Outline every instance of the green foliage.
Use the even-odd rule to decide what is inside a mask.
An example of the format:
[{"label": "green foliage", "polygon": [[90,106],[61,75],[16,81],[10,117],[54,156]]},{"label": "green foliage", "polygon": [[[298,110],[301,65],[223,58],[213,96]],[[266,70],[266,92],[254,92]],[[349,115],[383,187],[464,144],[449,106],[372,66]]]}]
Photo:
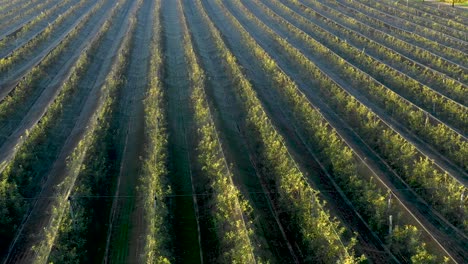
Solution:
[{"label": "green foliage", "polygon": [[[71,7],[62,15],[57,18],[53,23],[48,26],[37,36],[17,50],[9,56],[4,58],[0,59],[0,73],[6,76],[10,70],[11,70],[16,66],[29,59],[32,54],[33,54],[34,50],[39,48],[40,46],[49,41],[51,36],[58,31],[63,24],[67,22],[71,19],[74,19],[74,15],[78,15],[80,10],[84,5],[92,1],[86,0],[88,1],[80,1],[80,3]],[[90,17],[90,11],[83,20],[85,20]],[[40,20],[44,14],[44,13],[37,18],[35,18]],[[46,12],[46,16],[50,16],[50,13]],[[76,30],[71,31],[76,33]]]},{"label": "green foliage", "polygon": [[[450,60],[463,61],[465,56],[461,53],[454,50],[447,50],[441,49],[441,46],[434,42],[426,39],[417,35],[390,27],[386,27],[383,22],[360,13],[356,13],[354,17],[349,16],[332,9],[327,9],[327,13],[333,16],[333,19],[345,25],[351,29],[364,33],[374,40],[397,51],[402,54],[434,69],[456,79],[461,78],[464,82],[468,80],[468,76],[460,66],[440,57],[429,50],[435,51],[439,54],[443,54],[443,56],[448,56]],[[316,6],[323,11],[323,5],[316,1],[307,1],[312,6]],[[347,1],[352,7],[360,9],[356,4],[356,1]],[[309,12],[316,13],[309,9],[308,9]],[[377,27],[377,31],[372,27]],[[425,46],[427,50],[423,48]]]},{"label": "green foliage", "polygon": [[[48,7],[56,1],[52,0],[49,0],[37,2],[39,1],[35,0],[33,1],[25,1],[13,8],[8,12],[3,14],[3,18],[2,22],[7,21],[9,23],[2,24],[0,28],[4,29],[7,25],[11,25],[17,23],[26,17],[32,15],[33,13]],[[17,4],[19,1],[7,1],[10,3],[0,5],[0,10],[5,10],[12,5]],[[21,10],[23,12],[18,12]]]},{"label": "green foliage", "polygon": [[[463,39],[464,35],[456,32],[457,31],[464,31],[465,27],[462,23],[458,23],[450,20],[446,21],[442,17],[432,16],[431,14],[419,12],[413,8],[409,7],[406,2],[404,5],[398,4],[397,5],[397,1],[384,1],[378,2],[367,0],[363,0],[360,6],[365,7],[366,10],[370,11],[374,8],[380,11],[384,11],[393,15],[424,26],[430,29],[437,30],[445,34],[450,34],[456,37]],[[467,2],[467,0],[438,0],[439,2],[460,3]],[[418,0],[419,4],[425,0]],[[417,15],[414,15],[407,11],[411,11]],[[407,21],[405,25],[409,24]],[[425,20],[430,19],[431,21]]]},{"label": "green foliage", "polygon": [[170,250],[166,248],[166,244],[169,240],[169,231],[167,227],[168,215],[168,211],[164,201],[165,196],[170,194],[170,190],[165,190],[166,183],[167,169],[166,165],[168,137],[166,129],[166,114],[164,111],[164,94],[160,78],[162,61],[160,46],[161,28],[158,21],[161,13],[161,1],[157,0],[153,12],[157,17],[154,21],[152,38],[150,43],[151,53],[149,79],[147,96],[144,101],[145,117],[145,138],[146,142],[145,155],[143,165],[142,179],[138,189],[143,193],[144,215],[146,227],[146,232],[144,253],[142,256],[142,263],[154,263],[163,264],[170,263]]},{"label": "green foliage", "polygon": [[[78,60],[74,68],[74,72],[69,79],[63,86],[61,91],[55,100],[51,105],[41,120],[30,132],[26,131],[24,138],[17,147],[17,151],[15,157],[8,163],[0,175],[2,182],[3,189],[0,193],[0,203],[3,203],[2,209],[0,213],[0,234],[5,230],[4,242],[6,243],[10,241],[30,204],[32,200],[26,200],[25,198],[33,197],[39,192],[41,185],[37,183],[41,181],[44,173],[50,169],[52,159],[56,149],[55,142],[50,142],[46,135],[53,132],[57,125],[56,120],[62,118],[64,106],[77,90],[75,86],[87,63],[87,53],[84,53]],[[15,108],[10,102],[14,102],[14,104],[20,104],[27,95],[27,90],[31,88],[31,84],[35,78],[39,78],[46,68],[54,62],[79,32],[83,25],[82,23],[72,32],[68,39],[63,42],[50,54],[44,60],[42,64],[34,68],[31,73],[23,80],[15,90],[13,97],[7,97],[0,105],[0,121],[3,117],[7,118]],[[98,4],[89,14],[93,14],[103,4]]]},{"label": "green foliage", "polygon": [[[400,213],[395,206],[387,207],[387,194],[378,189],[375,183],[357,177],[357,171],[352,152],[339,138],[335,131],[331,130],[325,120],[310,104],[305,95],[301,93],[293,81],[276,67],[274,61],[256,48],[256,44],[251,44],[251,49],[258,54],[258,58],[267,57],[263,62],[264,68],[272,75],[276,87],[281,87],[280,91],[289,102],[296,116],[308,131],[311,141],[315,143],[331,164],[334,175],[352,201],[357,205],[358,209],[368,221],[372,229],[378,233],[384,239],[388,229],[387,218],[390,213],[398,217]],[[381,124],[377,116],[341,90],[325,82],[323,77],[314,65],[300,53],[296,51],[285,41],[264,25],[244,7],[240,5],[240,1],[236,1],[237,5],[247,17],[253,21],[279,43],[286,54],[290,54],[299,65],[303,65],[302,69],[309,76],[319,81],[318,86],[323,88],[325,94],[330,94],[329,101],[337,100],[349,110],[346,114],[351,120],[362,120],[362,126],[366,128],[366,136],[370,141],[377,142],[378,140],[374,135],[376,130]],[[404,142],[386,142],[391,147],[397,147],[390,153],[399,154],[393,158],[401,162],[407,162],[414,154],[414,147]],[[403,139],[398,135],[387,131],[389,137],[399,141]],[[324,48],[316,47],[315,52],[320,52]],[[275,17],[275,13],[267,13],[271,17]],[[294,31],[294,28],[288,28],[289,31]],[[360,190],[360,192],[353,192],[353,190]],[[419,238],[414,238],[420,242]]]},{"label": "green foliage", "polygon": [[[421,232],[414,226],[410,225],[406,225],[401,227],[397,226],[390,237],[390,246],[393,251],[403,256],[411,256],[411,258],[406,258],[407,263],[442,263],[435,255],[433,255],[427,251],[425,243],[420,244],[420,240]],[[445,263],[449,261],[446,257],[443,262]]]},{"label": "green foliage", "polygon": [[[102,210],[108,203],[104,200],[90,200],[85,198],[67,201],[68,197],[72,196],[84,197],[100,195],[109,195],[112,185],[111,175],[115,175],[115,160],[111,158],[112,152],[111,142],[113,138],[111,118],[114,113],[114,109],[118,102],[119,89],[124,83],[121,76],[126,64],[125,58],[128,56],[129,44],[132,34],[128,34],[121,44],[117,57],[107,77],[104,85],[101,89],[101,97],[102,103],[90,119],[84,135],[68,159],[67,168],[67,175],[63,182],[56,187],[56,198],[49,222],[41,234],[42,238],[32,249],[36,252],[35,263],[44,263],[50,256],[50,261],[56,261],[64,259],[79,259],[79,262],[89,262],[88,251],[97,249],[91,246],[89,238],[95,236],[94,232],[88,232],[89,227],[103,222],[107,215],[107,210]],[[67,227],[66,215],[72,211],[76,213],[73,219],[73,228]],[[105,24],[101,29],[102,33],[106,32],[108,28]],[[134,29],[134,21],[130,20],[130,29]],[[100,42],[96,41],[92,44],[95,48]],[[82,58],[87,58],[88,54],[84,54]],[[115,14],[117,8],[111,13]],[[93,48],[87,51],[91,52]],[[60,241],[61,245],[57,246]]]},{"label": "green foliage", "polygon": [[85,218],[83,210],[77,211],[77,208],[74,208],[74,219],[71,218],[70,209],[69,205],[65,210],[65,214],[60,225],[58,232],[58,236],[54,244],[54,248],[52,250],[48,259],[48,263],[79,263],[87,253],[85,247],[84,248],[86,241],[79,234],[85,233],[87,228],[86,224],[89,220]]},{"label": "green foliage", "polygon": [[[258,154],[263,165],[264,175],[269,175],[269,181],[275,182],[275,187],[278,191],[281,205],[289,207],[290,216],[298,230],[306,246],[307,254],[313,255],[325,261],[357,262],[363,259],[353,256],[352,248],[353,242],[346,246],[342,244],[341,235],[344,230],[336,219],[332,218],[327,211],[323,208],[324,204],[318,197],[317,192],[311,188],[293,160],[290,156],[281,136],[276,131],[270,122],[257,96],[250,83],[246,80],[239,67],[234,56],[226,47],[219,32],[203,11],[203,17],[209,27],[217,47],[225,61],[225,66],[235,83],[236,90],[239,95],[239,101],[243,102],[244,108],[247,113],[247,124],[253,133],[251,137],[259,144]],[[275,64],[253,40],[239,23],[225,8],[222,3],[218,2],[226,16],[242,35],[244,39],[254,53],[259,57],[266,68],[274,68]],[[197,5],[201,11],[203,8],[199,0]],[[276,74],[273,78],[282,78]]]},{"label": "green foliage", "polygon": [[[24,37],[37,25],[43,23],[44,19],[49,18],[47,17],[58,15],[56,16],[66,15],[66,13],[63,14],[59,13],[63,10],[70,9],[72,5],[70,4],[71,0],[66,0],[60,2],[60,3],[49,9],[44,12],[42,12],[31,21],[22,27],[20,31],[6,37],[0,40],[0,49],[5,48],[5,46],[14,44],[15,40],[20,39]],[[10,24],[14,21],[9,21]]]},{"label": "green foliage", "polygon": [[[255,17],[244,7],[244,13],[269,35],[286,54],[299,65],[301,70],[310,78],[316,79],[317,85],[317,90],[327,99],[327,103],[331,106],[351,124],[362,138],[366,138],[368,143],[394,167],[411,186],[417,188],[424,188],[415,190],[421,195],[450,221],[462,229],[467,229],[462,220],[468,204],[458,198],[466,188],[453,178],[445,177],[439,168],[430,160],[428,164],[435,173],[420,175],[417,171],[408,169],[421,164],[423,154],[416,150],[414,146],[387,125],[381,121],[379,117],[367,107],[358,102],[356,98],[347,92],[300,52]],[[278,19],[278,24],[283,25],[298,38],[311,47],[314,53],[321,54],[330,61],[342,66],[341,70],[337,68],[340,74],[346,76],[359,87],[367,89],[373,100],[378,101],[383,100],[386,108],[390,111],[394,111],[394,115],[404,116],[407,120],[418,120],[424,124],[424,115],[400,98],[397,94],[387,90],[381,85],[374,85],[366,75],[350,65],[327,48],[287,22]],[[447,196],[445,190],[453,190],[453,195]],[[430,195],[422,190],[435,189]],[[272,18],[278,15],[267,11]],[[430,129],[433,125],[421,125]],[[283,89],[288,88],[286,84],[282,83]],[[464,146],[460,137],[459,145]],[[296,95],[287,97],[295,99]],[[377,129],[382,133],[374,133]],[[455,132],[446,127],[447,131]],[[463,148],[462,153],[466,152]]]},{"label": "green foliage", "polygon": [[214,221],[221,243],[222,251],[221,262],[228,263],[251,263],[255,262],[254,249],[250,240],[249,236],[253,231],[248,228],[245,222],[241,205],[247,201],[242,201],[241,194],[232,181],[232,174],[226,162],[220,141],[211,114],[207,101],[205,91],[205,73],[199,64],[193,47],[182,6],[180,1],[178,1],[178,7],[179,13],[182,19],[182,26],[184,34],[184,46],[186,59],[189,65],[188,70],[192,88],[192,99],[198,138],[198,158],[203,170],[210,182],[210,188],[213,193],[212,197],[213,207]]},{"label": "green foliage", "polygon": [[[465,107],[447,98],[428,87],[420,83],[401,72],[394,69],[375,59],[314,24],[310,23],[281,4],[286,13],[299,20],[302,26],[308,28],[320,42],[306,34],[298,28],[281,19],[270,11],[270,15],[278,20],[279,24],[286,28],[307,45],[309,51],[313,52],[320,51],[318,56],[335,63],[330,64],[334,71],[352,81],[353,86],[379,105],[392,117],[408,127],[417,135],[428,143],[434,146],[443,154],[449,157],[460,166],[466,166],[466,156],[462,156],[468,149],[462,136],[446,125],[436,120],[425,111],[417,107],[398,94],[403,95],[436,116],[451,124],[464,130],[467,126],[468,115]],[[315,66],[310,64],[304,56],[296,51],[290,57],[301,62],[302,66],[313,72],[317,78],[322,78]],[[381,79],[385,86],[373,79],[368,73]],[[328,25],[336,25],[335,21],[323,18]],[[354,31],[346,35],[353,39],[358,38]],[[462,91],[458,98],[462,101],[466,92]],[[451,90],[455,87],[447,85],[446,89]],[[437,110],[435,113],[432,112],[434,105]],[[329,83],[322,83],[326,85],[334,85]],[[288,44],[280,43],[283,47]],[[445,77],[441,82],[445,84]]]}]

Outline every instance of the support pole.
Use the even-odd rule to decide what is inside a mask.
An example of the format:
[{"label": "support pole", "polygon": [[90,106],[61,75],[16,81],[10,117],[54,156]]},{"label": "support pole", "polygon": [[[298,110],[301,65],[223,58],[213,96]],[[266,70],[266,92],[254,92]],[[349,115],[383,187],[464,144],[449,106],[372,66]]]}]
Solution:
[{"label": "support pole", "polygon": [[389,217],[389,235],[391,235],[393,231],[392,224],[392,219],[393,221],[392,216],[391,214]]}]

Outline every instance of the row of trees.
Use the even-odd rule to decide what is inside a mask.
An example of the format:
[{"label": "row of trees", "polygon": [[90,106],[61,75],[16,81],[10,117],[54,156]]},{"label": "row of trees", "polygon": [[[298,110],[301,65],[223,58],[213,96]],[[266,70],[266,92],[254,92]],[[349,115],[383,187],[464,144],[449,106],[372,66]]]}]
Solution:
[{"label": "row of trees", "polygon": [[0,3],[1,3],[0,8],[0,14],[3,15],[7,14],[13,11],[13,10],[21,8],[23,5],[26,6],[29,4],[29,1],[26,1],[22,2],[18,0],[19,1],[11,1],[1,0]]},{"label": "row of trees", "polygon": [[[2,17],[0,20],[3,23],[0,23],[0,29],[4,29],[14,23],[19,21],[23,18],[28,16],[36,12],[39,12],[45,8],[49,8],[51,5],[56,4],[57,0],[47,0],[37,4],[37,0],[33,1],[7,1],[10,3],[0,5],[0,11],[2,11],[0,14]],[[12,23],[4,23],[8,21]]]},{"label": "row of trees", "polygon": [[[374,59],[337,37],[331,34],[294,13],[289,13],[292,17],[296,18],[303,28],[307,28],[307,34],[279,16],[271,10],[267,10],[270,16],[275,19],[286,29],[291,32],[300,40],[305,43],[310,54],[315,54],[319,58],[332,62],[330,66],[336,72],[350,80],[355,87],[387,112],[396,120],[407,127],[422,139],[433,146],[439,151],[460,166],[466,166],[466,157],[468,153],[468,142],[459,134],[443,123],[430,116],[425,110],[421,109],[387,87],[391,87],[398,92],[409,96],[413,101],[418,100],[428,104],[441,106],[446,109],[451,108],[444,116],[458,117],[454,121],[459,127],[468,129],[468,114],[465,107],[446,98],[437,94],[428,87],[422,85],[418,82]],[[383,79],[388,86],[384,86],[367,73],[373,74],[377,78]],[[322,42],[318,41],[308,34],[313,34]],[[427,98],[435,98],[431,103]]]},{"label": "row of trees", "polygon": [[[42,238],[33,248],[36,253],[36,263],[89,262],[88,256],[89,251],[97,250],[94,246],[96,234],[102,234],[104,223],[108,218],[109,200],[92,198],[103,195],[110,195],[114,185],[112,175],[115,175],[115,161],[111,159],[112,153],[112,141],[114,136],[112,123],[115,115],[115,108],[118,104],[119,90],[124,84],[122,74],[125,68],[131,40],[133,34],[129,33],[123,40],[113,65],[102,87],[99,100],[102,101],[87,122],[86,130],[71,154],[67,159],[66,178],[55,189],[55,200],[48,223],[40,234]],[[110,16],[101,29],[98,40],[93,43],[91,48],[81,57],[86,59],[83,68],[88,68],[93,62],[90,58],[97,49],[101,42],[109,33],[111,28],[110,23],[119,15],[125,13],[125,1],[119,1],[119,5],[115,6]],[[82,85],[81,81],[85,78],[84,74],[77,75],[75,80],[69,79],[70,86],[76,89]],[[136,23],[132,18],[127,32],[133,32]],[[91,231],[98,226],[99,232]]]},{"label": "row of trees", "polygon": [[[347,1],[347,4],[339,3],[347,8],[352,8],[365,15],[369,19],[378,21],[378,25],[381,27],[391,29],[391,30],[408,38],[414,36],[425,48],[439,50],[440,52],[445,51],[460,55],[462,52],[453,45],[458,42],[458,43],[462,44],[463,40],[460,39],[460,32],[452,29],[448,28],[442,33],[435,30],[431,30],[423,26],[417,25],[418,29],[415,31],[405,28],[412,24],[407,22],[406,24],[403,22],[397,23],[391,21],[398,21],[399,18],[396,18],[388,20],[382,17],[385,13],[382,14],[381,12],[367,5],[357,2],[353,2]],[[452,35],[458,35],[458,38],[454,37],[446,32],[453,31]],[[448,41],[452,45],[446,45]],[[445,55],[441,52],[441,56],[445,57]],[[406,21],[407,20],[400,19],[400,20]],[[432,34],[428,33],[429,30]]]},{"label": "row of trees", "polygon": [[[353,152],[340,137],[330,126],[320,113],[310,104],[305,95],[301,93],[295,83],[286,75],[281,71],[272,59],[272,66],[264,64],[265,70],[275,76],[274,83],[289,103],[302,127],[304,127],[307,132],[309,142],[314,145],[323,162],[331,167],[330,171],[339,185],[345,192],[356,208],[369,224],[370,228],[374,231],[385,241],[394,239],[393,234],[388,234],[388,229],[390,224],[387,219],[391,215],[395,216],[396,224],[404,220],[399,218],[402,213],[401,207],[397,207],[396,203],[389,205],[386,201],[390,194],[389,191],[378,186],[374,183],[372,178],[368,178],[358,173],[356,159]],[[420,230],[413,239],[419,242],[413,245],[425,250],[425,260],[437,258],[426,251],[425,246],[420,239]],[[397,249],[391,251],[396,255],[409,259],[413,257],[412,253],[403,252]],[[243,12],[248,17],[253,18],[253,15],[249,13],[249,10],[236,1]],[[399,248],[406,248],[412,246],[400,240]],[[402,224],[402,228],[408,227],[417,228],[410,225]]]},{"label": "row of trees", "polygon": [[[465,23],[468,16],[464,15],[464,10],[460,10],[438,6],[438,8],[434,8],[434,6],[424,4],[424,1],[419,2],[413,1],[408,2],[404,1],[404,10],[413,14],[429,18],[434,18],[438,20],[445,20],[444,24],[450,25],[453,21],[460,23]],[[396,5],[398,4],[400,5],[403,3],[400,1],[392,2],[394,1],[390,2]],[[462,0],[455,0],[458,1],[464,1]]]},{"label": "row of trees", "polygon": [[[465,60],[465,56],[459,52],[456,52],[452,49],[448,50],[443,48],[436,43],[427,39],[387,25],[378,19],[370,17],[350,7],[328,2],[326,6],[328,7],[327,12],[333,12],[337,18],[337,20],[360,33],[365,35],[386,46],[392,47],[393,49],[410,58],[443,73],[452,78],[461,80],[463,82],[468,82],[468,75],[464,69],[457,63],[461,63]],[[322,11],[324,8],[324,4],[320,2],[308,1],[309,6],[321,6]],[[352,14],[347,15],[336,10],[344,8]]]},{"label": "row of trees", "polygon": [[[2,248],[10,242],[24,215],[33,201],[24,199],[25,198],[34,198],[40,190],[44,175],[50,168],[57,152],[59,151],[58,146],[66,139],[59,139],[49,136],[58,134],[57,130],[64,130],[60,126],[62,122],[56,122],[65,116],[64,111],[70,100],[77,91],[77,83],[81,75],[85,72],[86,66],[89,63],[88,54],[91,50],[83,54],[77,61],[74,67],[74,70],[68,81],[64,84],[60,93],[51,105],[39,123],[29,132],[23,137],[25,137],[16,148],[17,152],[13,160],[5,163],[5,168],[0,175],[2,184],[1,201],[3,210],[0,215],[0,235],[6,239],[2,239]],[[100,43],[100,38],[98,37],[90,43]],[[49,64],[50,57],[46,57],[44,65]],[[106,28],[104,27],[99,35],[105,32]],[[102,4],[96,6],[96,11]],[[36,71],[43,72],[41,69]]]},{"label": "row of trees", "polygon": [[199,64],[193,47],[182,6],[179,0],[178,5],[184,36],[184,43],[185,53],[192,90],[191,100],[192,100],[196,123],[198,140],[197,149],[199,162],[210,183],[209,191],[212,195],[211,200],[212,200],[214,221],[218,236],[220,240],[222,256],[219,257],[222,263],[252,263],[256,262],[256,258],[254,254],[254,248],[249,237],[253,232],[248,226],[244,218],[244,212],[250,207],[246,201],[242,199],[240,192],[234,184],[232,180],[233,175],[228,166],[223,151],[210,110],[205,93],[205,80],[206,76]]},{"label": "row of trees", "polygon": [[[293,224],[291,228],[295,231],[302,243],[302,248],[307,258],[316,258],[326,262],[352,263],[361,261],[364,257],[355,257],[352,248],[355,242],[354,238],[348,245],[343,244],[342,237],[344,229],[338,221],[330,216],[324,207],[324,202],[319,199],[317,191],[312,188],[290,155],[285,145],[284,140],[271,123],[251,84],[245,77],[236,61],[235,57],[227,48],[222,40],[220,33],[209,19],[204,10],[203,15],[216,42],[216,45],[226,62],[225,66],[236,84],[235,88],[247,114],[247,126],[251,132],[250,138],[255,139],[257,146],[257,154],[263,166],[263,174],[269,176],[265,180],[271,183],[272,192],[277,192],[279,207],[287,209],[288,220]],[[229,12],[220,1],[216,1],[222,11],[235,28],[246,38],[247,33],[237,20]],[[262,52],[259,46],[250,46],[254,43],[252,39],[244,38],[255,53]],[[267,65],[274,62],[263,55],[261,61]],[[197,0],[197,5],[202,9],[201,3]]]},{"label": "row of trees", "polygon": [[[35,250],[43,253],[49,263],[60,263],[64,260],[77,263],[92,262],[94,257],[104,254],[101,248],[96,248],[93,238],[97,236],[105,236],[107,229],[105,228],[109,218],[109,212],[113,199],[98,198],[102,196],[111,196],[115,187],[115,179],[114,175],[118,175],[118,168],[114,144],[117,133],[115,121],[119,118],[117,108],[119,104],[120,91],[125,84],[124,72],[126,68],[133,34],[136,24],[133,13],[130,19],[127,31],[111,69],[101,90],[101,102],[91,118],[87,131],[69,159],[68,172],[67,178],[59,188],[60,197],[54,210],[58,212],[56,221],[52,220],[50,225],[44,230],[44,237],[52,238],[37,245]],[[125,9],[130,7],[125,5],[125,1],[119,1],[121,15],[125,13]],[[136,3],[137,7],[141,6],[142,0]]]},{"label": "row of trees", "polygon": [[[466,229],[465,213],[468,208],[465,200],[460,200],[466,190],[464,186],[441,170],[430,160],[418,152],[414,146],[380,120],[379,116],[358,101],[344,89],[336,83],[300,52],[262,23],[250,13],[249,18],[257,21],[256,23],[275,40],[276,44],[294,61],[298,63],[308,78],[312,78],[317,81],[317,90],[327,99],[327,103],[349,122],[362,138],[366,138],[366,142],[378,152],[411,186],[450,221],[461,229]],[[295,32],[296,36],[305,36],[299,32]],[[291,27],[287,27],[292,32],[296,31]],[[317,47],[314,52],[322,52]],[[375,131],[382,131],[376,134]]]},{"label": "row of trees", "polygon": [[[386,1],[378,2],[366,0],[361,0],[369,6],[384,12],[401,18],[434,30],[465,40],[466,25],[453,20],[447,19],[440,19],[440,17],[434,16],[428,13],[423,13],[419,12],[415,14],[408,12],[410,10],[414,12],[415,10],[408,6],[404,8],[401,8],[401,5],[389,5]],[[460,3],[467,0],[446,0],[446,2]]]},{"label": "row of trees", "polygon": [[171,192],[166,189],[167,183],[167,153],[168,135],[166,125],[166,114],[164,108],[164,91],[161,80],[163,59],[161,53],[161,27],[160,23],[161,9],[161,0],[156,0],[153,13],[155,17],[153,25],[153,31],[150,45],[151,53],[147,95],[144,101],[145,123],[145,138],[146,146],[141,179],[141,183],[138,188],[143,195],[142,202],[144,206],[144,217],[146,228],[146,235],[144,238],[144,253],[142,256],[142,263],[159,263],[157,264],[169,263],[171,258],[170,250],[167,246],[170,236],[168,228],[168,210],[165,201],[165,197]]},{"label": "row of trees", "polygon": [[[41,32],[46,29],[48,25],[47,20],[53,19],[54,20],[64,14],[63,12],[67,10],[76,3],[71,0],[66,0],[55,6],[43,12],[37,16],[35,18],[19,29],[19,31],[9,35],[4,38],[0,40],[0,49],[4,50],[0,54],[1,57],[7,57],[6,48],[13,50],[17,48],[17,41],[27,37],[29,34],[29,39],[32,39]],[[31,33],[35,28],[37,33]]]},{"label": "row of trees", "polygon": [[[468,100],[465,95],[467,91],[466,86],[452,78],[451,78],[422,64],[418,63],[394,50],[390,47],[381,44],[362,34],[357,32],[345,25],[338,22],[335,12],[328,12],[328,16],[306,7],[296,0],[288,0],[297,7],[292,10],[284,11],[302,22],[303,18],[298,14],[308,14],[307,18],[324,29],[326,28],[329,32],[340,36],[356,47],[366,47],[362,50],[366,53],[370,54],[378,60],[383,61],[388,65],[410,76],[416,80],[432,88],[438,92],[456,101],[464,104],[468,103]],[[384,78],[376,77],[380,82],[384,82]],[[313,24],[308,27],[317,28]],[[300,12],[299,8],[304,8]]]},{"label": "row of trees", "polygon": [[[91,1],[81,1],[80,3],[68,9],[63,15],[58,17],[53,23],[48,25],[43,31],[30,41],[15,51],[7,57],[0,59],[0,74],[6,77],[13,71],[30,60],[32,55],[42,50],[55,40],[54,37],[58,38],[63,30],[64,25],[70,26],[79,18],[83,11],[87,8]],[[83,21],[89,18],[90,9],[87,15],[82,18]],[[73,29],[70,33],[74,31]]]},{"label": "row of trees", "polygon": [[[44,88],[44,81],[50,81],[48,73],[52,71],[56,71],[61,65],[57,63],[61,58],[69,53],[68,48],[79,38],[82,31],[89,28],[88,22],[103,4],[96,4],[92,10],[87,15],[69,34],[63,41],[59,44],[37,65],[32,69],[0,103],[0,122],[4,124],[10,124],[9,127],[14,127],[14,122],[19,123],[20,121],[21,113],[25,113],[34,102],[40,95]],[[33,40],[25,46],[30,48],[23,47],[14,53],[15,55],[6,59],[9,60],[15,56],[27,58],[39,42]],[[40,37],[44,42],[47,36],[43,36],[43,32]],[[16,59],[12,59],[10,66],[17,62]],[[5,77],[8,75],[4,71]]]}]

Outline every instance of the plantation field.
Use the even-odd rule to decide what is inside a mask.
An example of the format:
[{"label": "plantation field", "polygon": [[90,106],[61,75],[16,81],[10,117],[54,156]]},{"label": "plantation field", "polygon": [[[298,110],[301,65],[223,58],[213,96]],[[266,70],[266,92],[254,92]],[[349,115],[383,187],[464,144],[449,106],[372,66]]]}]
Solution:
[{"label": "plantation field", "polygon": [[2,263],[396,263],[468,263],[468,10],[421,1],[367,0],[0,0],[0,259]]}]

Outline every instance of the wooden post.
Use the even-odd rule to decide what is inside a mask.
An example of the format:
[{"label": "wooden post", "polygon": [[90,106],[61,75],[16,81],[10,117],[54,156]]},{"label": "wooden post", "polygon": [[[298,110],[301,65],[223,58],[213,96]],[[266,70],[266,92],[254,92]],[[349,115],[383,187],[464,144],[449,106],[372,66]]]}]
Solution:
[{"label": "wooden post", "polygon": [[391,205],[392,194],[390,191],[388,199],[388,211],[390,211]]},{"label": "wooden post", "polygon": [[463,211],[464,208],[463,203],[465,196],[465,192],[462,192],[460,198],[460,207]]},{"label": "wooden post", "polygon": [[76,229],[76,224],[74,211],[73,210],[72,199],[69,195],[68,200],[70,204],[70,214],[73,227]]},{"label": "wooden post", "polygon": [[391,235],[393,230],[392,229],[392,215],[390,215],[389,218],[389,235]]}]

